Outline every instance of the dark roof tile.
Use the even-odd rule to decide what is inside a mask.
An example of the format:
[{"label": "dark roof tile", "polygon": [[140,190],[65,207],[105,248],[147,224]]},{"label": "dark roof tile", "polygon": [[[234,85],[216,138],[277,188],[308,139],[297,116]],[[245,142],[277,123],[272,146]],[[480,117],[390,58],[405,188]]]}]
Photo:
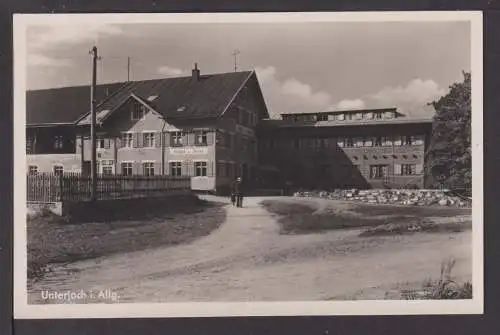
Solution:
[{"label": "dark roof tile", "polygon": [[[167,118],[186,118],[213,117],[222,114],[228,104],[242,86],[254,72],[247,71],[208,75],[201,75],[197,81],[190,76],[186,77],[171,78],[100,85],[96,89],[98,103],[97,112],[105,110],[113,110],[130,97],[132,93],[145,101],[152,95],[158,96],[154,100],[148,103]],[[90,95],[89,86],[80,86],[27,92],[27,124],[71,123],[76,122],[89,113]],[[104,94],[107,90],[109,95]]]}]

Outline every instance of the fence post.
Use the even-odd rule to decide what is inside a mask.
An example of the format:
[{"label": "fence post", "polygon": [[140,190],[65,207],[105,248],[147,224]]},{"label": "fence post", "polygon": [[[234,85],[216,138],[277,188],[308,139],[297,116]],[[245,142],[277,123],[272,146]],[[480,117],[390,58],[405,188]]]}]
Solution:
[{"label": "fence post", "polygon": [[63,173],[59,173],[58,179],[59,183],[59,201],[62,202],[63,200],[63,190],[64,192],[63,183]]}]

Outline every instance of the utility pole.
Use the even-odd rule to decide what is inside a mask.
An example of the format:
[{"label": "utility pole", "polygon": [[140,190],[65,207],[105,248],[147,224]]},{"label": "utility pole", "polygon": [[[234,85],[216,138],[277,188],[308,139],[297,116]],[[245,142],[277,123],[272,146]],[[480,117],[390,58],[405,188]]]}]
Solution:
[{"label": "utility pole", "polygon": [[97,52],[97,48],[98,47],[94,46],[91,51],[92,59],[92,80],[90,96],[91,101],[91,166],[91,200],[94,201],[96,200],[97,183],[97,176],[96,153],[96,111],[95,109],[96,105],[95,88],[96,90],[97,60],[98,57]]},{"label": "utility pole", "polygon": [[127,57],[127,82],[130,82],[130,57]]},{"label": "utility pole", "polygon": [[236,49],[235,49],[232,54],[234,58],[234,70],[236,73],[237,69],[237,55],[240,54],[240,51]]}]

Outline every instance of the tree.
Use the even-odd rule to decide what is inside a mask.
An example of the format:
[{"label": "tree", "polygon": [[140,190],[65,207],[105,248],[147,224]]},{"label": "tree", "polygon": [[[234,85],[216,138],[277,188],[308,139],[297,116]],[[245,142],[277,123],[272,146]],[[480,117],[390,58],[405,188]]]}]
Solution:
[{"label": "tree", "polygon": [[[463,71],[463,81],[451,85],[448,93],[437,100],[430,103],[434,108],[436,113],[433,119],[433,126],[429,148],[427,152],[427,171],[431,171],[433,167],[441,165],[446,167],[449,172],[449,177],[444,183],[451,188],[463,188],[470,189],[472,183],[471,162],[471,74]],[[432,186],[436,186],[435,181]]]}]

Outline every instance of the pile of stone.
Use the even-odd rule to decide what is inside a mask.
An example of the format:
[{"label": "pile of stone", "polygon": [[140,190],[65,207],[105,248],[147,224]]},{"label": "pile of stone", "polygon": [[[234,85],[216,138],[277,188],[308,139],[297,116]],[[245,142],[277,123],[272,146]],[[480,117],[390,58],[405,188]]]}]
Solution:
[{"label": "pile of stone", "polygon": [[471,207],[471,200],[451,195],[446,190],[412,190],[390,189],[372,189],[366,190],[350,189],[344,190],[323,191],[296,192],[293,196],[300,197],[316,197],[339,200],[343,200],[363,202],[373,204],[388,204],[414,206],[452,206],[462,208],[467,208]]}]

